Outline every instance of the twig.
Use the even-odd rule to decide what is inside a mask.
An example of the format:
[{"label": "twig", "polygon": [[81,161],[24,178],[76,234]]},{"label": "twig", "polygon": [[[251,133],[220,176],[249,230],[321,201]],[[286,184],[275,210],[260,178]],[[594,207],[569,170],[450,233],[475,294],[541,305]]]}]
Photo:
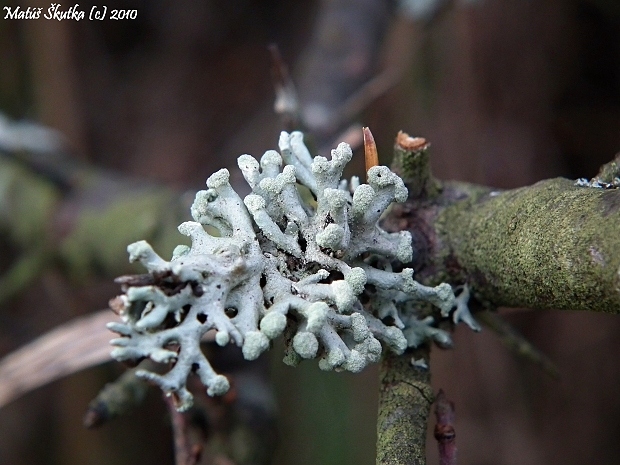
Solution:
[{"label": "twig", "polygon": [[[427,423],[433,398],[433,393],[430,383],[429,357],[430,349],[425,345],[399,356],[390,352],[385,354],[381,365],[380,377],[379,412],[377,427],[377,465],[425,465],[425,444]],[[412,357],[422,363],[411,366]]]},{"label": "twig", "polygon": [[439,453],[439,461],[440,465],[456,465],[456,447],[454,423],[455,412],[454,411],[454,403],[447,399],[444,392],[440,389],[436,398],[435,412],[437,421],[434,431],[434,436],[438,443]]},{"label": "twig", "polygon": [[81,370],[110,360],[110,352],[109,341],[111,333],[106,327],[106,323],[119,318],[109,310],[103,310],[90,315],[78,318],[56,328],[23,347],[9,354],[0,361],[0,407],[29,391],[60,378]]},{"label": "twig", "polygon": [[299,106],[296,89],[288,71],[288,68],[281,55],[278,45],[274,43],[269,45],[268,49],[271,55],[272,63],[271,72],[275,93],[274,112],[281,116],[284,129],[290,131],[297,128],[299,120]]},{"label": "twig", "polygon": [[337,127],[351,120],[365,109],[372,103],[398,84],[402,76],[402,70],[398,68],[394,67],[384,70],[369,80],[344,101],[341,106],[336,109],[331,117],[331,124]]},{"label": "twig", "polygon": [[533,363],[538,366],[547,374],[555,379],[559,379],[560,375],[559,367],[545,354],[538,349],[499,314],[491,311],[485,311],[476,313],[476,318],[495,333],[503,344],[515,354]]},{"label": "twig", "polygon": [[199,462],[202,448],[199,444],[192,445],[189,436],[189,427],[187,423],[187,419],[185,414],[177,411],[172,396],[163,395],[171,417],[171,422],[173,433],[175,452],[175,465],[195,465]]},{"label": "twig", "polygon": [[96,397],[90,402],[86,413],[83,420],[84,426],[88,428],[94,428],[102,425],[108,421],[126,413],[143,401],[149,386],[147,382],[139,378],[135,374],[136,368],[127,371],[113,382],[106,384]]},{"label": "twig", "polygon": [[409,197],[419,199],[436,196],[440,188],[439,183],[432,175],[430,168],[430,157],[429,153],[430,143],[423,138],[419,137],[411,137],[407,133],[400,131],[396,137],[394,149],[394,158],[392,164],[392,169],[402,177],[409,190]]},{"label": "twig", "polygon": [[[370,80],[360,88],[329,116],[329,121],[324,124],[336,128],[354,119],[360,113],[377,99],[386,93],[399,82],[402,73],[394,67],[386,70],[382,72]],[[358,131],[360,126],[358,123],[353,123],[327,144],[321,147],[320,152],[327,152],[339,143],[345,141],[355,150],[361,143],[363,139],[356,134],[354,136],[354,131]]]}]

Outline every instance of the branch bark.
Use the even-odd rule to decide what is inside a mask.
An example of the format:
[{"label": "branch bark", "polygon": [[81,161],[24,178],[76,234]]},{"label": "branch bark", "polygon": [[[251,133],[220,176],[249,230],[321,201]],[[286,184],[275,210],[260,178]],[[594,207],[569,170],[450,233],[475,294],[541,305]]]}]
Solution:
[{"label": "branch bark", "polygon": [[[385,354],[381,364],[380,374],[379,413],[377,427],[378,438],[376,464],[381,465],[422,465],[426,463],[425,446],[427,424],[433,397],[433,393],[430,383],[430,370],[429,366],[430,350],[429,346],[425,345],[399,356],[389,352]],[[427,367],[411,365],[412,356],[417,361],[423,359]]]},{"label": "branch bark", "polygon": [[[542,181],[531,186],[503,191],[484,186],[458,182],[440,182],[431,176],[427,141],[400,133],[396,141],[393,169],[401,175],[409,190],[409,201],[394,207],[382,225],[387,231],[407,230],[411,232],[415,254],[412,265],[416,272],[416,279],[425,284],[449,283],[453,285],[468,284],[477,303],[489,309],[504,306],[620,313],[620,234],[616,231],[620,220],[620,190],[576,186],[572,180],[559,178]],[[386,355],[382,363],[378,429],[377,464],[424,464],[425,431],[432,397],[429,373],[411,366],[408,355]],[[615,160],[602,167],[598,178],[615,182],[620,172],[620,154]],[[419,355],[428,360],[428,347],[418,349]]]},{"label": "branch bark", "polygon": [[568,179],[557,178],[539,182],[532,186],[501,192],[490,191],[482,195],[474,195],[443,210],[438,216],[435,223],[439,243],[444,246],[435,259],[448,270],[446,265],[453,264],[450,277],[465,279],[480,300],[488,306],[504,306],[546,309],[581,310],[615,313],[620,313],[620,235],[617,228],[620,223],[620,190],[577,187]]},{"label": "branch bark", "polygon": [[[414,249],[417,253],[413,265],[418,280],[427,283],[449,282],[454,285],[467,283],[478,301],[486,308],[507,307],[522,307],[540,309],[581,310],[612,313],[620,313],[620,235],[617,228],[620,223],[620,189],[607,189],[575,186],[574,181],[562,178],[549,179],[526,187],[503,191],[468,183],[436,181],[422,165],[428,164],[428,157],[421,157],[419,153],[428,149],[407,150],[397,142],[396,166],[413,193],[408,202],[393,209],[387,228],[408,229],[413,234]],[[601,168],[601,174],[610,166],[618,166],[615,161]]]},{"label": "branch bark", "polygon": [[200,459],[202,448],[199,444],[192,445],[190,437],[186,414],[177,411],[175,403],[171,396],[163,395],[171,417],[171,422],[173,434],[175,454],[175,465],[196,465]]},{"label": "branch bark", "polygon": [[436,397],[435,413],[437,420],[434,431],[434,436],[438,443],[440,465],[456,465],[457,461],[456,436],[454,426],[454,422],[455,412],[454,403],[448,400],[444,392],[440,389]]}]

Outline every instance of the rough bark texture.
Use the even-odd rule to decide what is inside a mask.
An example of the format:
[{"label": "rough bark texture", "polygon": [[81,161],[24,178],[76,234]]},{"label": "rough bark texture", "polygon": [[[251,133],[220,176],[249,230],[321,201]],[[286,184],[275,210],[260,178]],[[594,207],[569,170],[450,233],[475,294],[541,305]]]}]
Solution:
[{"label": "rough bark texture", "polygon": [[442,260],[453,276],[466,280],[479,300],[491,307],[503,306],[548,309],[583,310],[614,313],[620,313],[620,236],[617,231],[620,220],[620,190],[583,187],[576,187],[573,181],[557,178],[539,182],[532,186],[501,192],[491,192],[473,196],[444,209],[438,216],[435,223],[439,242],[445,245],[437,259]]},{"label": "rough bark texture", "polygon": [[399,356],[389,352],[385,355],[381,365],[380,375],[379,414],[377,426],[377,464],[386,465],[421,465],[426,463],[425,446],[427,423],[433,398],[433,393],[430,383],[430,369],[411,365],[412,356],[416,360],[424,359],[428,367],[430,353],[428,346],[424,346]]},{"label": "rough bark texture", "polygon": [[[412,232],[415,255],[413,263],[417,279],[426,283],[448,282],[454,285],[467,283],[478,300],[488,309],[502,306],[541,309],[583,310],[620,314],[620,236],[617,228],[620,223],[620,190],[576,186],[573,180],[558,178],[542,181],[530,186],[500,192],[480,185],[455,182],[438,183],[429,173],[426,149],[408,151],[403,148],[407,138],[399,136],[395,153],[395,168],[399,171],[413,195],[405,205],[395,207],[386,224],[387,229],[407,229]],[[602,175],[611,170],[617,175],[617,162],[612,162],[601,168]]]},{"label": "rough bark texture", "polygon": [[[502,306],[620,313],[620,237],[617,226],[620,222],[620,190],[576,186],[574,181],[560,178],[545,180],[531,186],[505,191],[496,191],[484,186],[455,182],[441,183],[432,177],[429,167],[428,147],[401,133],[396,140],[394,168],[404,180],[410,192],[407,204],[395,206],[383,225],[388,230],[407,230],[411,232],[415,255],[412,263],[418,281],[428,284],[447,282],[453,285],[468,284],[475,299],[485,307],[492,309]],[[408,356],[387,355],[382,364],[378,428],[377,464],[424,464],[425,429],[432,398],[429,373],[411,366]],[[619,171],[617,159],[602,167],[599,176],[615,180]],[[421,354],[428,360],[428,348],[421,348],[416,358]]]}]

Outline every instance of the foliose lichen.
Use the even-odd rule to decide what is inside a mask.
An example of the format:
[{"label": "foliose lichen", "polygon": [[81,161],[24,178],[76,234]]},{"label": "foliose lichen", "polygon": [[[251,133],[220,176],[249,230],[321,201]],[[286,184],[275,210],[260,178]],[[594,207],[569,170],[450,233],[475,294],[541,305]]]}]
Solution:
[{"label": "foliose lichen", "polygon": [[435,327],[433,316],[419,316],[420,303],[429,302],[446,318],[456,304],[458,310],[453,319],[476,325],[463,302],[456,300],[450,284],[427,287],[413,280],[413,270],[402,266],[413,259],[410,232],[387,233],[377,223],[392,201],[405,202],[408,192],[401,179],[385,166],[375,166],[367,172],[368,184],[360,184],[358,179],[342,180],[343,169],[352,156],[350,145],[342,142],[331,154],[331,159],[310,155],[300,132],[282,133],[279,142],[280,153],[268,150],[259,161],[249,155],[240,156],[237,163],[252,191],[242,200],[229,183],[229,170],[223,169],[208,177],[207,190],[199,191],[190,210],[194,221],[183,222],[177,229],[191,239],[191,246],[177,246],[170,261],[163,260],[144,240],[128,246],[131,261],[140,261],[149,274],[120,277],[123,293],[111,301],[111,307],[121,315],[123,323],[109,323],[108,328],[122,336],[112,340],[112,357],[120,361],[147,358],[173,366],[165,375],[142,370],[136,374],[159,385],[165,392],[175,397],[179,410],[187,409],[193,402],[185,383],[192,372],[199,376],[210,395],[221,395],[230,388],[227,378],[215,372],[199,347],[206,332],[215,330],[215,340],[221,347],[231,342],[242,348],[245,359],[253,360],[270,347],[270,341],[284,334],[286,348],[285,363],[295,365],[303,359],[319,358],[320,369],[358,371],[379,359],[384,346],[397,353],[431,339],[442,345],[451,345],[449,333]]}]

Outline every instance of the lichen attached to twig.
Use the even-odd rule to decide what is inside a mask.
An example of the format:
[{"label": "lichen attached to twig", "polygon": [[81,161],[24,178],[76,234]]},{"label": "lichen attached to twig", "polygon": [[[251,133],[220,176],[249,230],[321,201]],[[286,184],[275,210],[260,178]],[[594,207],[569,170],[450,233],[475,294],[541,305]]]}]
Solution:
[{"label": "lichen attached to twig", "polygon": [[[120,361],[146,358],[173,365],[164,375],[138,370],[137,375],[154,382],[177,400],[178,409],[187,409],[193,401],[185,382],[191,373],[198,375],[210,395],[221,395],[229,389],[228,379],[214,371],[200,349],[200,340],[207,331],[216,330],[215,341],[222,346],[231,342],[241,347],[245,358],[252,361],[269,348],[271,340],[283,334],[287,348],[285,362],[294,365],[303,359],[319,358],[320,368],[357,372],[379,359],[383,345],[398,354],[431,338],[448,345],[450,335],[434,326],[434,318],[418,314],[419,303],[428,302],[437,307],[446,318],[457,302],[449,284],[429,288],[413,280],[413,270],[402,266],[413,259],[410,232],[387,233],[378,226],[379,219],[393,201],[404,202],[408,194],[402,180],[385,166],[374,166],[367,172],[368,184],[360,184],[358,179],[342,180],[343,169],[352,156],[351,148],[343,142],[331,154],[331,159],[310,155],[300,132],[280,134],[279,151],[267,151],[259,161],[247,154],[238,158],[238,165],[253,192],[242,200],[229,183],[229,173],[225,168],[208,177],[206,190],[198,192],[190,212],[194,220],[181,224],[178,231],[191,238],[192,246],[177,246],[170,261],[163,260],[144,240],[128,246],[131,261],[140,261],[149,274],[119,278],[124,293],[110,303],[124,321],[108,327],[122,336],[113,340],[113,357]],[[459,305],[460,319],[470,323]]]}]

